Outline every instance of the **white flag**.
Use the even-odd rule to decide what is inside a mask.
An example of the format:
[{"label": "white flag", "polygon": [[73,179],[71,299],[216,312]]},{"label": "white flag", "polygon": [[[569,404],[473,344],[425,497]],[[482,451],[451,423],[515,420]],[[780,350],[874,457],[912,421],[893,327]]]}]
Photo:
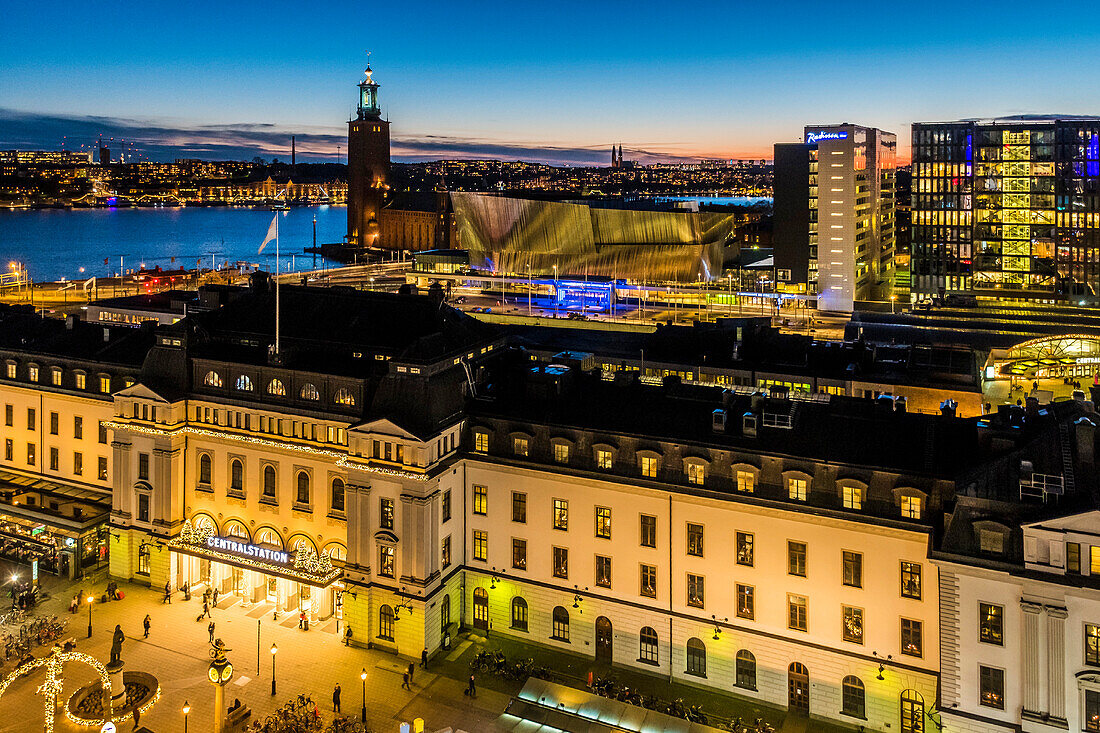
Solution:
[{"label": "white flag", "polygon": [[277,224],[277,220],[278,214],[275,214],[264,239],[259,248],[258,253],[262,253],[267,243],[275,239],[276,238]]}]

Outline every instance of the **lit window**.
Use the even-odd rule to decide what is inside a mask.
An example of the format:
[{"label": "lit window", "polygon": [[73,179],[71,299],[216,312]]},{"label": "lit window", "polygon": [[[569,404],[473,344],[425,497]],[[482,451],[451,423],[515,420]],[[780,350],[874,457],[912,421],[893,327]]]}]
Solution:
[{"label": "lit window", "polygon": [[736,532],[735,536],[736,552],[736,561],[737,565],[754,566],[754,536],[752,533],[740,532]]},{"label": "lit window", "polygon": [[611,539],[611,509],[606,507],[596,507],[595,512],[595,522],[596,520],[595,533],[597,538]]},{"label": "lit window", "polygon": [[644,597],[655,598],[656,594],[657,570],[656,566],[645,564],[640,565],[640,595]]},{"label": "lit window", "polygon": [[755,590],[753,586],[737,584],[736,588],[737,598],[737,602],[736,615],[740,618],[751,620],[755,619]]},{"label": "lit window", "polygon": [[1100,625],[1090,624],[1085,624],[1085,664],[1093,666],[1100,666]]},{"label": "lit window", "polygon": [[705,576],[689,573],[687,575],[687,605],[692,607],[703,608],[705,600]]},{"label": "lit window", "polygon": [[76,373],[75,378],[76,384],[76,388],[82,390],[86,389],[86,374],[82,373]]},{"label": "lit window", "polygon": [[985,666],[979,666],[980,705],[997,709],[1004,709],[1004,670]]},{"label": "lit window", "polygon": [[474,559],[480,561],[487,562],[487,532],[482,530],[475,530],[473,534],[474,536]]},{"label": "lit window", "polygon": [[1003,606],[989,603],[979,603],[979,640],[983,643],[1003,646],[1003,620],[1004,611]]},{"label": "lit window", "polygon": [[552,547],[552,572],[554,577],[568,579],[568,549],[559,547]]},{"label": "lit window", "polygon": [[355,399],[351,392],[347,389],[341,387],[335,394],[333,401],[336,404],[344,406],[355,406]]},{"label": "lit window", "polygon": [[844,641],[859,644],[863,643],[864,620],[863,609],[847,606],[842,606],[842,637]]},{"label": "lit window", "polygon": [[788,477],[788,491],[790,499],[800,501],[807,501],[808,484],[807,479]]},{"label": "lit window", "polygon": [[922,596],[922,569],[920,563],[901,561],[901,595],[904,597],[920,600]]},{"label": "lit window", "polygon": [[527,554],[527,544],[526,539],[512,538],[512,567],[515,569],[526,570]]},{"label": "lit window", "polygon": [[394,546],[383,545],[379,547],[380,552],[379,573],[380,576],[392,578],[395,577],[395,555]]},{"label": "lit window", "polygon": [[701,485],[705,483],[705,465],[700,463],[692,462],[686,463],[686,473],[688,482],[697,485]]},{"label": "lit window", "polygon": [[754,493],[755,478],[754,474],[748,471],[740,470],[736,473],[737,485],[737,491],[744,493]]},{"label": "lit window", "polygon": [[687,554],[691,556],[703,557],[704,549],[704,529],[703,525],[689,522],[686,526],[687,542]]},{"label": "lit window", "polygon": [[105,394],[109,394],[111,390],[111,382],[110,377],[102,374],[99,378],[99,382],[100,392]]},{"label": "lit window", "polygon": [[205,376],[203,382],[205,386],[218,387],[223,387],[223,380],[219,373],[215,371],[208,371]]},{"label": "lit window", "polygon": [[920,519],[921,515],[922,501],[920,497],[914,496],[901,496],[901,517],[911,519]]},{"label": "lit window", "polygon": [[475,432],[475,451],[484,453],[488,452],[489,438],[488,433],[482,432]]},{"label": "lit window", "polygon": [[318,401],[320,396],[319,392],[315,386],[311,383],[306,383],[301,388],[299,393],[300,399],[312,401]]},{"label": "lit window", "polygon": [[640,632],[640,650],[639,661],[654,665],[658,664],[658,637],[656,631],[651,627],[643,627]]},{"label": "lit window", "polygon": [[613,465],[613,460],[611,451],[604,449],[600,449],[596,451],[597,467],[604,470],[610,470]]},{"label": "lit window", "polygon": [[59,368],[55,368],[51,370],[51,381],[54,386],[60,386],[62,383],[62,370]]},{"label": "lit window", "polygon": [[557,530],[568,531],[568,501],[560,499],[553,499],[553,529]]},{"label": "lit window", "polygon": [[906,655],[918,657],[922,657],[923,649],[922,622],[903,618],[901,621],[901,652]]},{"label": "lit window", "polygon": [[842,502],[845,509],[857,510],[862,510],[863,493],[861,488],[853,486],[844,486],[842,489]]},{"label": "lit window", "polygon": [[272,379],[267,386],[267,394],[274,396],[286,396],[286,389],[284,383],[278,379]]},{"label": "lit window", "polygon": [[392,530],[394,528],[395,516],[395,505],[393,499],[383,497],[380,498],[379,521],[379,527],[382,529]]},{"label": "lit window", "polygon": [[568,463],[569,459],[569,445],[562,443],[555,443],[553,447],[554,449],[554,460],[559,463]]},{"label": "lit window", "polygon": [[529,448],[528,439],[524,437],[514,437],[513,442],[514,454],[518,456],[524,457],[528,456]]},{"label": "lit window", "polygon": [[39,367],[32,365],[28,369],[28,377],[29,381],[35,382],[39,382]]},{"label": "lit window", "polygon": [[479,515],[487,515],[487,487],[482,485],[473,485],[473,513]]},{"label": "lit window", "polygon": [[553,609],[552,616],[552,638],[559,641],[569,642],[569,617],[568,613],[564,607],[558,606]]},{"label": "lit window", "polygon": [[611,588],[611,558],[603,556],[596,556],[596,562],[595,585],[599,587],[607,588]]},{"label": "lit window", "polygon": [[236,382],[236,390],[250,392],[254,391],[253,381],[246,375],[240,375]]},{"label": "lit window", "polygon": [[658,461],[656,457],[650,456],[640,456],[640,466],[642,475],[646,477],[657,478]]},{"label": "lit window", "polygon": [[807,631],[808,618],[807,615],[807,598],[804,596],[788,594],[788,628],[804,632]]}]

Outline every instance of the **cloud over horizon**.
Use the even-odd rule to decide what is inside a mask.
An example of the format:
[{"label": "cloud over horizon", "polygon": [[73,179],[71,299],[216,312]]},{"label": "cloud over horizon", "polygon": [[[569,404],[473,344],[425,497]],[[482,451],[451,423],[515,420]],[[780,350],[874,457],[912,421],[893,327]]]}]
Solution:
[{"label": "cloud over horizon", "polygon": [[[299,131],[267,123],[200,125],[175,124],[171,122],[107,116],[46,114],[0,108],[0,149],[45,149],[94,150],[98,140],[113,140],[112,157],[123,152],[153,161],[169,161],[179,158],[247,160],[257,157],[289,159],[293,134],[298,160],[304,162],[342,162],[346,153],[346,134],[339,127],[314,127]],[[601,165],[609,163],[610,151],[604,147],[572,146],[431,135],[396,136],[391,139],[391,157],[396,163],[444,159],[486,159],[519,160],[557,165]],[[626,157],[644,162],[691,160],[696,158],[628,148],[624,152]]]}]

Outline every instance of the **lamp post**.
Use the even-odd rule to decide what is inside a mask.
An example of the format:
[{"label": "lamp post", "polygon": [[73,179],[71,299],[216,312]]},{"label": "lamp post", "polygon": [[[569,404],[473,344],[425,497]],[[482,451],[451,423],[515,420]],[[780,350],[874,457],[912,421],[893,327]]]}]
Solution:
[{"label": "lamp post", "polygon": [[360,675],[362,683],[362,698],[361,721],[365,726],[366,718],[365,695],[365,683],[367,676],[365,668],[364,667]]},{"label": "lamp post", "polygon": [[92,607],[94,600],[94,596],[88,596],[86,600],[88,607],[89,613],[87,635],[88,638],[91,638],[92,634]]},{"label": "lamp post", "polygon": [[184,729],[184,733],[187,733],[188,725],[188,718],[190,709],[189,702],[185,701],[184,705],[182,709],[184,716],[185,724]]},{"label": "lamp post", "polygon": [[277,646],[273,643],[271,646],[270,650],[272,662],[272,670],[271,693],[272,696],[276,695],[276,662]]}]

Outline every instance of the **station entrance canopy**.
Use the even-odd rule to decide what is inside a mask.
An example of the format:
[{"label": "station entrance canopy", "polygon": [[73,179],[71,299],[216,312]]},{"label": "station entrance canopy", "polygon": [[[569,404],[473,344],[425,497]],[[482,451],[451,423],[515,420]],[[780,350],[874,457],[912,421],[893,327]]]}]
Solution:
[{"label": "station entrance canopy", "polygon": [[1092,376],[1100,372],[1100,338],[1082,335],[1065,335],[1031,340],[1010,348],[1005,356],[996,360],[994,373],[997,378],[1015,378],[1030,379]]}]

